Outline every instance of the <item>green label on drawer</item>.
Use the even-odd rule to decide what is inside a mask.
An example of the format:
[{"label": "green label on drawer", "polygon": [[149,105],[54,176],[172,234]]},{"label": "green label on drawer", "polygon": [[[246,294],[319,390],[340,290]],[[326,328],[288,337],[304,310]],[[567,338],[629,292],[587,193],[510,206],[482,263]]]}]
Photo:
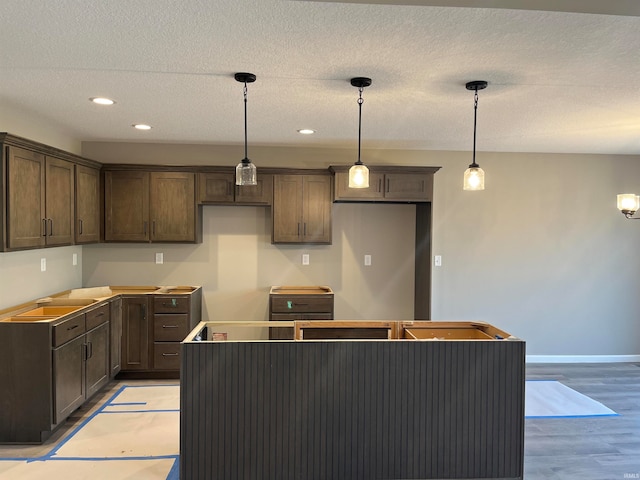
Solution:
[{"label": "green label on drawer", "polygon": [[177,300],[178,299],[174,298],[172,300],[171,298],[171,303],[173,307],[177,307]]},{"label": "green label on drawer", "polygon": [[287,307],[288,309],[292,309],[293,307],[293,301],[287,301]]}]

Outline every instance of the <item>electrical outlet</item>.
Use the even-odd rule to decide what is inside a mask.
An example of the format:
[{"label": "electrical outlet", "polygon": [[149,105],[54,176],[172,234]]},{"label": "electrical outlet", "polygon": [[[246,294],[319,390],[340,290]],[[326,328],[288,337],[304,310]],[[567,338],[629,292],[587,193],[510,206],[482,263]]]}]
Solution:
[{"label": "electrical outlet", "polygon": [[77,266],[78,262],[78,258],[77,253],[73,253],[72,256],[72,264],[73,266]]},{"label": "electrical outlet", "polygon": [[309,254],[302,254],[302,265],[309,265],[310,261]]},{"label": "electrical outlet", "polygon": [[438,267],[440,267],[442,264],[442,257],[439,255],[435,255],[434,258],[434,265]]},{"label": "electrical outlet", "polygon": [[46,258],[41,258],[40,262],[40,266],[41,272],[45,272],[46,270]]},{"label": "electrical outlet", "polygon": [[371,266],[372,256],[367,254],[368,255],[364,255],[364,265],[367,266]]},{"label": "electrical outlet", "polygon": [[155,256],[155,263],[158,264],[163,264],[163,253],[156,253]]}]

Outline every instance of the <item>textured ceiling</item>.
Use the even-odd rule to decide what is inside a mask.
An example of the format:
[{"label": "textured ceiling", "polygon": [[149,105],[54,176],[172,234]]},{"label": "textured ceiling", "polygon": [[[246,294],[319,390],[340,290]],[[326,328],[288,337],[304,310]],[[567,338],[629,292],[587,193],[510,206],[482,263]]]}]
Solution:
[{"label": "textured ceiling", "polygon": [[[243,142],[242,85],[232,78],[236,71],[256,73],[257,81],[248,87],[249,144],[343,147],[355,147],[357,138],[357,91],[348,81],[353,76],[370,76],[374,83],[364,91],[362,148],[397,148],[443,150],[471,150],[473,129],[473,94],[463,86],[469,80],[488,80],[488,89],[479,92],[477,149],[483,151],[640,154],[640,21],[634,3],[621,0],[605,2],[615,15],[551,11],[509,10],[509,0],[497,2],[502,8],[459,8],[424,4],[469,4],[465,2],[396,1],[361,3],[266,0],[137,0],[117,1],[61,0],[1,0],[0,5],[0,103],[37,114],[83,141],[125,141],[233,144]],[[104,95],[118,102],[110,107],[99,107],[87,99]],[[132,123],[149,123],[154,129],[144,133],[131,128]],[[295,130],[313,127],[317,134],[303,137]]]}]

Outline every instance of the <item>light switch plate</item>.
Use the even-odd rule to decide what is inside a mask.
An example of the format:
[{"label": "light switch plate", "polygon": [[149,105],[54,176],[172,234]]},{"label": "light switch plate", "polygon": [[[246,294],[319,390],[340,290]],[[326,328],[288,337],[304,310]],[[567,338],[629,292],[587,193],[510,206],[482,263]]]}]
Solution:
[{"label": "light switch plate", "polygon": [[372,260],[371,255],[367,255],[369,254],[365,255],[364,256],[364,265],[367,266],[371,266],[371,262]]},{"label": "light switch plate", "polygon": [[41,272],[45,272],[46,270],[46,258],[41,258],[40,265]]},{"label": "light switch plate", "polygon": [[163,264],[163,253],[156,253],[155,256],[155,263],[158,264]]},{"label": "light switch plate", "polygon": [[435,255],[434,258],[434,265],[438,267],[440,267],[442,264],[442,259],[441,255]]},{"label": "light switch plate", "polygon": [[72,256],[72,264],[73,266],[77,266],[78,262],[78,258],[77,253],[73,253]]},{"label": "light switch plate", "polygon": [[310,260],[309,255],[310,254],[302,254],[302,265],[309,265]]}]

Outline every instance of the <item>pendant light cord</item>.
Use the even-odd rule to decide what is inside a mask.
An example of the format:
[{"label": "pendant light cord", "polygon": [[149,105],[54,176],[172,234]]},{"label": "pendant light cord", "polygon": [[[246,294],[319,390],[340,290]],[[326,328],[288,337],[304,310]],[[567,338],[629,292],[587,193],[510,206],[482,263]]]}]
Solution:
[{"label": "pendant light cord", "polygon": [[364,101],[362,97],[363,88],[362,86],[358,88],[359,93],[359,97],[357,101],[359,106],[359,115],[358,138],[358,156],[356,164],[360,165],[362,164],[361,159],[361,131],[362,105]]},{"label": "pendant light cord", "polygon": [[473,144],[473,160],[470,166],[471,168],[478,167],[478,165],[476,162],[476,133],[477,117],[478,95],[477,87],[476,86],[474,97],[474,121]]},{"label": "pendant light cord", "polygon": [[[247,149],[247,94],[248,90],[246,80],[244,83],[243,96],[244,94],[244,143],[245,143],[244,147],[245,153],[243,161],[244,162],[248,160]],[[475,144],[475,139],[474,142]]]}]

